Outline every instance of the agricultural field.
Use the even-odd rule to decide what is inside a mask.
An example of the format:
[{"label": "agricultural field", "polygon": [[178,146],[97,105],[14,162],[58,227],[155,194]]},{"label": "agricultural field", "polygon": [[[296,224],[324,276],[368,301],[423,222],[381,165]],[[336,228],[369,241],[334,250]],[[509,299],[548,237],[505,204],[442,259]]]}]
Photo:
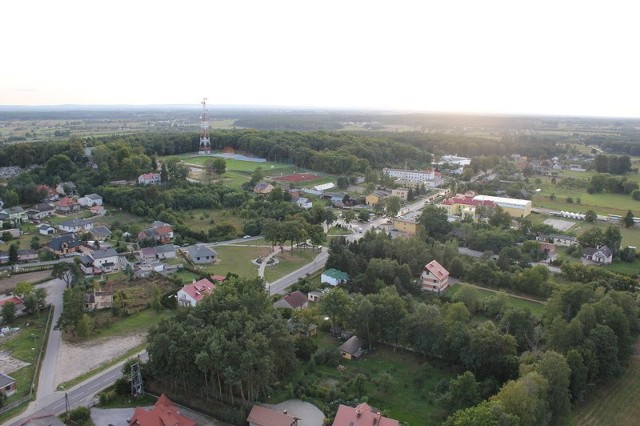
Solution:
[{"label": "agricultural field", "polygon": [[597,387],[595,391],[588,395],[587,400],[576,406],[573,411],[573,415],[570,424],[577,426],[590,426],[607,425],[628,426],[637,425],[640,417],[640,405],[636,403],[640,398],[640,359],[636,353],[625,370],[624,374],[619,378]]}]

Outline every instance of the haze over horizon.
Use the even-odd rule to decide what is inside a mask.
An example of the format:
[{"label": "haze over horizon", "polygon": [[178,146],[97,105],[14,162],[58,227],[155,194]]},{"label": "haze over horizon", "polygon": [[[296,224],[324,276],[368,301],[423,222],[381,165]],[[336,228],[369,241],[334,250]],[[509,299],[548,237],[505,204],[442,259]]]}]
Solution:
[{"label": "haze over horizon", "polygon": [[4,8],[8,18],[1,28],[6,64],[0,71],[0,105],[197,105],[204,95],[211,106],[347,109],[486,114],[640,117],[639,61],[633,55],[638,34],[634,21],[635,9],[630,2],[617,1],[606,3],[544,0],[529,4],[506,1],[438,1],[390,3],[358,1],[346,2],[246,1],[203,4],[186,0],[173,7],[148,1],[95,4],[73,0],[10,2]]}]

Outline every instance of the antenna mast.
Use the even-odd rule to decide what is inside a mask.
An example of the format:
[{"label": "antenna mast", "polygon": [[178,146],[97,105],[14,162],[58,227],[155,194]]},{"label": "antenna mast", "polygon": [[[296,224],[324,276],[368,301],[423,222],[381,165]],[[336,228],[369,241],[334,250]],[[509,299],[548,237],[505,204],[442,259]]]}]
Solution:
[{"label": "antenna mast", "polygon": [[200,135],[199,154],[210,154],[211,150],[210,138],[208,132],[208,112],[206,106],[207,97],[204,97],[201,103],[202,107],[201,124],[200,126],[201,130]]}]

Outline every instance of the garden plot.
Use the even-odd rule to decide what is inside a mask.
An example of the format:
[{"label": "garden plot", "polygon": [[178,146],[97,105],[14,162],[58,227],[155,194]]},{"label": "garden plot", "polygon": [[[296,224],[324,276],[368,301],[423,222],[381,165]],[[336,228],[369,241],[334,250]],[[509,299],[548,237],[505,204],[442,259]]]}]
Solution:
[{"label": "garden plot", "polygon": [[549,225],[558,230],[564,232],[569,230],[575,223],[576,222],[565,221],[565,220],[549,218],[550,219],[546,219],[543,223],[547,225]]}]

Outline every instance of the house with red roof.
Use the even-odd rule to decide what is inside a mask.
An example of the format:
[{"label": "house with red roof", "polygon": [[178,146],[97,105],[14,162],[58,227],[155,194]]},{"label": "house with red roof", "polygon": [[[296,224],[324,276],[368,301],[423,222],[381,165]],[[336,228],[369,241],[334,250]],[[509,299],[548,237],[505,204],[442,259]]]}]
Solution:
[{"label": "house with red roof", "polygon": [[424,268],[420,278],[422,290],[430,291],[436,293],[442,293],[448,286],[448,282],[449,272],[435,260],[431,260]]},{"label": "house with red roof", "polygon": [[137,406],[129,422],[129,426],[196,426],[196,421],[182,415],[179,408],[175,406],[169,398],[162,394],[152,409],[147,410]]},{"label": "house with red roof", "polygon": [[55,203],[56,211],[62,214],[74,213],[80,209],[79,203],[74,199],[70,197],[64,197]]},{"label": "house with red roof", "polygon": [[306,295],[300,291],[296,290],[296,291],[289,293],[273,304],[274,308],[290,309],[295,310],[300,310],[306,308],[308,305],[308,299]]},{"label": "house with red roof", "polygon": [[19,297],[17,296],[11,295],[0,300],[0,310],[5,304],[10,302],[14,304],[16,308],[16,313],[19,314],[25,309],[24,301]]},{"label": "house with red roof", "polygon": [[143,174],[138,177],[138,184],[147,185],[160,185],[161,183],[161,177],[159,173],[145,173],[147,174]]},{"label": "house with red roof", "polygon": [[469,217],[475,221],[476,219],[476,209],[482,206],[490,208],[495,207],[496,204],[492,201],[488,200],[475,199],[476,195],[474,191],[469,191],[464,194],[458,194],[441,202],[439,206],[445,209],[448,215],[452,216]]},{"label": "house with red roof", "polygon": [[204,297],[213,293],[215,289],[216,285],[211,283],[208,279],[204,278],[198,281],[195,281],[191,284],[186,285],[177,292],[178,302],[179,306],[196,306]]},{"label": "house with red roof", "polygon": [[299,419],[290,415],[286,412],[281,412],[265,407],[254,405],[246,420],[250,426],[297,426]]},{"label": "house with red roof", "polygon": [[332,426],[401,426],[399,421],[382,416],[379,411],[375,410],[366,403],[362,403],[354,407],[345,406],[341,404],[338,409]]}]

